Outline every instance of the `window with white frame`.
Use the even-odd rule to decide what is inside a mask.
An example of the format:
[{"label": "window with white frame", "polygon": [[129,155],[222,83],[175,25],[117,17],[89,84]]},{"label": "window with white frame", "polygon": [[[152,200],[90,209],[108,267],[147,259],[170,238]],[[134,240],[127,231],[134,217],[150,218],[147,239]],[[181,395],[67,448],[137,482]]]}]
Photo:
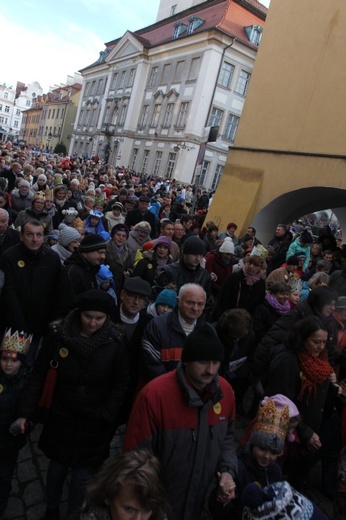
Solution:
[{"label": "window with white frame", "polygon": [[196,178],[196,185],[199,186],[203,186],[205,182],[209,169],[210,165],[210,161],[208,161],[204,160],[200,172],[200,173]]},{"label": "window with white frame", "polygon": [[203,20],[195,16],[194,16],[189,19],[189,23],[187,31],[190,34],[201,25],[203,24]]},{"label": "window with white frame", "polygon": [[20,109],[16,109],[16,116],[20,116],[21,112]]},{"label": "window with white frame", "polygon": [[131,164],[131,169],[134,170],[135,170],[138,153],[138,148],[134,148],[133,150]]},{"label": "window with white frame", "polygon": [[223,111],[215,107],[213,107],[210,117],[208,126],[220,126],[223,115]]},{"label": "window with white frame", "polygon": [[98,92],[97,90],[98,94],[100,94],[101,95],[103,91],[103,87],[104,81],[105,80],[101,79],[99,81],[98,88]]},{"label": "window with white frame", "polygon": [[171,179],[173,175],[176,158],[177,153],[169,153],[169,155],[166,170],[166,177],[167,179]]},{"label": "window with white frame", "polygon": [[224,136],[227,140],[234,141],[239,121],[239,117],[236,116],[232,114],[230,114],[228,119],[226,128]]},{"label": "window with white frame", "polygon": [[170,126],[172,122],[174,104],[172,103],[167,104],[167,105],[165,114],[163,124],[162,126],[166,128]]},{"label": "window with white frame", "polygon": [[153,113],[151,123],[151,127],[157,127],[158,125],[160,114],[161,108],[161,104],[155,104]]},{"label": "window with white frame", "polygon": [[156,153],[154,166],[153,170],[153,174],[154,176],[158,176],[159,174],[160,167],[162,159],[162,151],[157,151]]},{"label": "window with white frame", "polygon": [[4,117],[0,117],[0,123],[3,124],[4,122]]},{"label": "window with white frame", "polygon": [[179,37],[182,34],[186,32],[188,27],[184,24],[182,22],[178,22],[174,25],[173,36],[172,34],[173,39],[175,39]]},{"label": "window with white frame", "polygon": [[1,103],[0,105],[0,111],[4,110],[3,109],[3,105]]},{"label": "window with white frame", "polygon": [[18,120],[14,120],[14,128],[18,128],[19,124],[19,121]]},{"label": "window with white frame", "polygon": [[10,106],[6,105],[5,106],[5,110],[3,110],[7,113],[11,112],[10,111]]},{"label": "window with white frame", "polygon": [[232,78],[235,67],[231,64],[227,62],[223,62],[221,70],[219,75],[218,84],[228,89],[230,88]]},{"label": "window with white frame", "polygon": [[250,79],[251,75],[248,71],[241,70],[239,76],[237,84],[235,91],[238,94],[245,96],[247,92]]},{"label": "window with white frame", "polygon": [[148,118],[149,106],[150,105],[144,105],[143,107],[141,116],[139,126],[142,127],[146,126]]},{"label": "window with white frame", "polygon": [[158,74],[158,66],[156,66],[152,68],[149,81],[149,87],[156,85]]},{"label": "window with white frame", "polygon": [[85,91],[84,95],[86,96],[89,94],[90,88],[90,84],[91,86],[90,82],[87,82],[86,84]]},{"label": "window with white frame", "polygon": [[31,101],[30,100],[26,100],[26,106],[30,107],[31,105]]},{"label": "window with white frame", "polygon": [[4,92],[4,99],[8,99],[8,92]]},{"label": "window with white frame", "polygon": [[218,187],[219,182],[223,171],[223,165],[219,164],[216,167],[214,177],[212,183],[211,189],[214,190]]},{"label": "window with white frame", "polygon": [[141,172],[144,173],[146,173],[149,160],[150,152],[150,150],[144,150],[144,154],[143,159]]},{"label": "window with white frame", "polygon": [[125,105],[123,105],[121,109],[119,118],[118,122],[118,126],[124,126],[126,118],[127,110],[128,107],[126,103]]},{"label": "window with white frame", "polygon": [[122,71],[120,81],[119,88],[123,88],[125,86],[126,72],[127,71]]},{"label": "window with white frame", "polygon": [[133,86],[134,82],[135,75],[136,69],[134,68],[130,70],[128,82],[128,86],[131,87]]},{"label": "window with white frame", "polygon": [[181,128],[185,126],[186,122],[187,115],[189,103],[187,102],[182,102],[180,108],[177,120],[177,124],[176,126]]},{"label": "window with white frame", "polygon": [[93,95],[95,92],[96,84],[96,80],[94,80],[93,82],[92,80],[91,90],[90,94]]},{"label": "window with white frame", "polygon": [[171,10],[170,15],[172,16],[176,13],[177,5],[176,3],[175,5],[171,6]]},{"label": "window with white frame", "polygon": [[263,29],[261,26],[257,25],[251,25],[253,26],[249,26],[245,27],[245,31],[250,42],[257,46],[258,46],[261,40]]}]

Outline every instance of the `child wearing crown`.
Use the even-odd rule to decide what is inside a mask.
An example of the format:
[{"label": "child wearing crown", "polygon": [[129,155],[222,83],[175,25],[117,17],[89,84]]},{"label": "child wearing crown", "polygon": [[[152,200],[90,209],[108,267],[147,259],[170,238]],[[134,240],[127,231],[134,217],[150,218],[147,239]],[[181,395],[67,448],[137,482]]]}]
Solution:
[{"label": "child wearing crown", "polygon": [[6,508],[11,489],[11,483],[19,451],[24,445],[26,441],[24,435],[19,435],[15,428],[11,427],[12,422],[16,420],[16,406],[26,384],[29,371],[26,366],[25,361],[32,337],[28,337],[23,333],[19,334],[17,330],[12,336],[9,328],[4,337],[0,349],[0,461],[0,519]]},{"label": "child wearing crown", "polygon": [[283,480],[282,471],[277,459],[284,451],[286,436],[290,441],[294,438],[290,432],[300,420],[298,409],[292,401],[280,394],[270,397],[265,397],[260,406],[257,416],[250,425],[245,435],[245,444],[241,443],[241,447],[238,452],[238,472],[236,478],[237,497],[233,503],[226,508],[210,500],[210,507],[213,514],[213,519],[218,520],[233,518],[242,518],[242,510],[241,495],[246,486],[250,483],[256,482],[262,487]]}]

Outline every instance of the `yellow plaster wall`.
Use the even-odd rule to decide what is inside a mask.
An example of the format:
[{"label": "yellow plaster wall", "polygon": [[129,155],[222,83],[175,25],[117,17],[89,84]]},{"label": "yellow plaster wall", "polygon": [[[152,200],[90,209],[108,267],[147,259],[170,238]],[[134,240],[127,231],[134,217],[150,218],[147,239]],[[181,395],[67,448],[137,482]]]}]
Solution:
[{"label": "yellow plaster wall", "polygon": [[260,210],[275,198],[292,190],[312,186],[332,186],[346,189],[346,162],[342,159],[287,155],[284,151],[318,154],[346,155],[346,0],[272,0],[243,112],[236,136],[235,147],[281,151],[279,154],[230,150],[222,177],[207,217],[218,220],[222,228],[231,220],[235,220],[242,229],[247,226]]}]

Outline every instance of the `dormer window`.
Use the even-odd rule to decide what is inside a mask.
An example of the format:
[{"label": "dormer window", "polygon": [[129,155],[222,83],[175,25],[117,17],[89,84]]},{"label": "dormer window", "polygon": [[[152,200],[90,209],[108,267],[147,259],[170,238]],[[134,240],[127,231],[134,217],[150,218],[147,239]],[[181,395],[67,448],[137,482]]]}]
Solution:
[{"label": "dormer window", "polygon": [[189,19],[188,32],[190,34],[202,24],[205,23],[201,19],[195,16],[194,16]]},{"label": "dormer window", "polygon": [[250,42],[257,46],[259,45],[262,35],[263,29],[261,26],[257,25],[253,25],[245,27],[245,31]]},{"label": "dormer window", "polygon": [[184,24],[180,22],[179,22],[175,24],[174,23],[173,39],[174,39],[178,38],[181,34],[185,33],[187,29],[187,26]]}]

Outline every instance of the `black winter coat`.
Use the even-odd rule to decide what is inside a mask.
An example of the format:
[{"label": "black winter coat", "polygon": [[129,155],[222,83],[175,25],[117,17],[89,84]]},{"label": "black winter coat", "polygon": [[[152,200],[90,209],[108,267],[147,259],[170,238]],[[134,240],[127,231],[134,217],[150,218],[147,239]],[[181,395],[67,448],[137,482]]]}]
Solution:
[{"label": "black winter coat", "polygon": [[[296,429],[299,438],[302,443],[307,444],[313,433],[319,434],[322,419],[327,396],[330,385],[329,380],[317,385],[316,395],[312,393],[308,401],[306,393],[301,400],[297,399],[300,391],[302,382],[301,375],[301,370],[296,353],[287,349],[284,345],[280,345],[274,349],[272,360],[270,361],[268,384],[265,395],[270,395],[283,394],[296,404],[302,418]],[[335,393],[338,391],[335,386]]]},{"label": "black winter coat", "polygon": [[91,264],[76,250],[65,262],[65,265],[62,270],[59,287],[59,295],[60,293],[58,315],[62,317],[66,316],[73,308],[73,302],[76,296],[90,289],[98,289],[98,285],[96,277],[99,267]]},{"label": "black winter coat", "polygon": [[0,260],[0,269],[5,275],[5,281],[0,300],[1,310],[1,326],[12,327],[12,331],[17,330],[35,334],[39,338],[48,331],[48,322],[56,316],[56,293],[59,281],[61,266],[59,256],[48,247],[42,246],[39,251],[34,252],[26,248],[24,244],[20,243],[4,251]]},{"label": "black winter coat", "polygon": [[[255,351],[253,370],[256,375],[266,384],[266,380],[268,375],[268,369],[271,357],[272,349],[283,342],[285,337],[292,328],[296,322],[305,317],[316,315],[307,300],[301,302],[293,309],[276,321],[258,345]],[[333,334],[329,335],[326,346],[329,362],[333,364],[337,355],[336,345],[337,335],[335,321],[335,330]]]},{"label": "black winter coat", "polygon": [[253,285],[247,285],[244,273],[242,270],[230,274],[222,284],[216,302],[213,319],[217,319],[222,315],[225,310],[237,308],[242,308],[247,310],[251,314],[257,306],[261,303],[265,296],[265,281],[261,278]]},{"label": "black winter coat", "polygon": [[28,383],[26,391],[17,409],[17,417],[33,418],[51,360],[56,358],[59,364],[57,370],[57,382],[55,387],[53,404],[39,441],[39,446],[47,457],[69,467],[98,466],[109,456],[109,447],[115,424],[128,384],[128,364],[122,336],[111,323],[103,341],[89,356],[81,355],[79,347],[67,346],[59,329],[48,336],[43,345]]}]

